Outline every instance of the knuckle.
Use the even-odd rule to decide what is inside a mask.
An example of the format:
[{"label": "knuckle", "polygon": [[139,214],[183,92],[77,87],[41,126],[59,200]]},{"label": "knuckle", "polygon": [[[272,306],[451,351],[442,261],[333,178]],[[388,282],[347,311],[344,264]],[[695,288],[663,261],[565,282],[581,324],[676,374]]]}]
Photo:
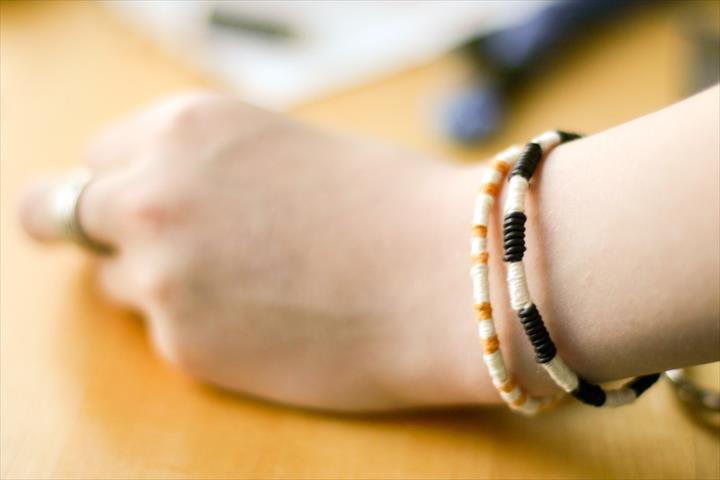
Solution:
[{"label": "knuckle", "polygon": [[132,225],[139,225],[151,230],[158,230],[170,223],[181,211],[174,197],[171,186],[167,184],[158,183],[153,185],[148,185],[132,189],[126,192],[124,196],[120,199],[119,216]]},{"label": "knuckle", "polygon": [[160,123],[160,133],[170,136],[180,135],[188,131],[196,126],[200,120],[200,117],[209,103],[219,95],[206,92],[189,92],[172,98],[166,103],[163,118]]},{"label": "knuckle", "polygon": [[166,136],[180,135],[192,128],[196,121],[200,107],[199,104],[188,102],[177,106],[167,114],[161,124],[160,129],[161,135],[165,134]]},{"label": "knuckle", "polygon": [[187,91],[169,96],[163,103],[170,108],[177,107],[188,104],[205,103],[214,99],[223,98],[223,94],[210,90],[196,89],[192,89]]},{"label": "knuckle", "polygon": [[169,269],[163,268],[145,268],[138,276],[136,280],[137,285],[136,287],[142,296],[156,305],[161,306],[167,311],[173,300],[178,289],[176,279]]}]

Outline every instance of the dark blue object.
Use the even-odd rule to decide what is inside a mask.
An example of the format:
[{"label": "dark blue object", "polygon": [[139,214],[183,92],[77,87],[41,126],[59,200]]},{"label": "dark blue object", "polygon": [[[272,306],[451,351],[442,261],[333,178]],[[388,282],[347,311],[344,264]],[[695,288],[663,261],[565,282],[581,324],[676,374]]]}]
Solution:
[{"label": "dark blue object", "polygon": [[491,136],[503,122],[503,117],[506,111],[505,96],[500,89],[489,86],[479,86],[475,89],[469,90],[457,96],[448,104],[444,113],[444,124],[453,138],[458,141],[468,143]]},{"label": "dark blue object", "polygon": [[484,140],[496,132],[504,122],[510,97],[544,66],[550,63],[555,54],[568,49],[580,35],[591,33],[592,27],[608,20],[625,7],[640,3],[629,0],[566,0],[550,5],[525,22],[470,41],[461,49],[482,66],[484,78],[489,79],[472,90],[464,92],[449,102],[444,112],[444,123],[449,135],[458,142],[469,143]]}]

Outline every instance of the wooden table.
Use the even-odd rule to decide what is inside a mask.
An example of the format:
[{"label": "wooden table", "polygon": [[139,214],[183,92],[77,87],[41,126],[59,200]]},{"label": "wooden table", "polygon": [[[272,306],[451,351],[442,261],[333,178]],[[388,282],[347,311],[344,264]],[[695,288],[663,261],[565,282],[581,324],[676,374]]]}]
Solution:
[{"label": "wooden table", "polygon": [[[595,411],[572,405],[530,421],[502,410],[407,414],[368,418],[324,415],[277,407],[204,387],[164,363],[150,349],[140,321],[105,304],[92,287],[92,272],[82,255],[72,247],[43,248],[29,242],[19,229],[15,215],[17,191],[30,176],[45,170],[66,168],[76,163],[88,138],[107,120],[172,91],[214,83],[171,57],[115,19],[97,2],[48,2],[36,4],[9,2],[1,4],[1,268],[1,478],[447,478],[718,478],[720,474],[720,441],[717,434],[694,425],[678,408],[670,388],[663,383],[634,406],[617,410]],[[510,128],[487,147],[464,151],[450,145],[431,127],[433,101],[465,79],[465,67],[452,57],[296,109],[297,116],[320,123],[396,142],[456,159],[475,162],[508,142],[520,140],[552,124],[593,132],[668,104],[681,96],[686,46],[674,26],[675,11],[663,9],[615,24],[538,81],[533,91],[521,98]]]}]

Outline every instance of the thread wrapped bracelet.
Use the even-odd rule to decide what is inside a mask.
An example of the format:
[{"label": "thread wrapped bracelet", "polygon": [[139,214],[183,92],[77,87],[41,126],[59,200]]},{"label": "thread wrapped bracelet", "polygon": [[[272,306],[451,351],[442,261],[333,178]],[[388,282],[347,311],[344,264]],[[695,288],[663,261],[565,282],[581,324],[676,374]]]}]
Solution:
[{"label": "thread wrapped bracelet", "polygon": [[502,398],[512,409],[531,416],[539,411],[547,408],[555,403],[557,396],[541,397],[530,396],[527,392],[506,369],[494,323],[489,293],[489,272],[487,243],[488,221],[495,200],[499,194],[506,174],[520,156],[521,150],[519,146],[513,146],[496,155],[490,168],[485,172],[480,190],[476,198],[472,229],[471,246],[472,267],[470,272],[472,280],[478,334],[483,347],[483,358],[493,383]]},{"label": "thread wrapped bracelet", "polygon": [[542,158],[548,154],[557,145],[577,139],[581,135],[560,131],[548,131],[535,138],[525,146],[510,173],[508,181],[508,192],[504,205],[503,238],[504,260],[506,267],[506,276],[511,305],[518,315],[524,330],[535,351],[537,361],[547,372],[559,387],[585,404],[596,406],[617,406],[631,403],[656,382],[660,374],[654,374],[637,377],[617,389],[605,390],[600,386],[589,382],[578,375],[568,367],[559,355],[537,307],[530,298],[523,262],[523,257],[526,250],[525,241],[525,200],[530,180]]}]

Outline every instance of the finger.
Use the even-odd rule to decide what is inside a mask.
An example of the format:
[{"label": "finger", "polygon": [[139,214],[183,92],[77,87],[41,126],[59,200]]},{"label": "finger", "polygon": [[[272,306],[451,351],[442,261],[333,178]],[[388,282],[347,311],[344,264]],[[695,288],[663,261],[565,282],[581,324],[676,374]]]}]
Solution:
[{"label": "finger", "polygon": [[130,273],[129,267],[124,257],[117,256],[103,260],[98,271],[98,280],[101,290],[109,300],[118,305],[139,308],[138,300]]},{"label": "finger", "polygon": [[[37,240],[48,241],[69,240],[57,209],[58,197],[69,180],[69,175],[46,177],[38,180],[29,185],[22,194],[19,206],[21,224],[27,233]],[[93,241],[105,245],[117,245],[120,235],[115,219],[115,199],[124,179],[122,175],[111,175],[95,178],[84,188],[77,205],[79,221],[84,234]]]},{"label": "finger", "polygon": [[53,210],[53,203],[57,187],[62,180],[61,176],[39,178],[25,188],[19,203],[19,211],[21,224],[25,231],[37,240],[43,241],[58,240],[64,235]]},{"label": "finger", "polygon": [[124,168],[95,178],[87,185],[78,202],[77,211],[80,226],[86,236],[93,241],[119,249],[127,240],[127,216],[122,215],[123,198],[126,198],[137,173],[138,168]]},{"label": "finger", "polygon": [[129,245],[124,253],[111,257],[104,257],[99,272],[99,279],[102,289],[110,299],[120,304],[131,306],[147,314],[152,311],[157,312],[165,311],[169,305],[177,295],[177,284],[166,266],[167,251],[164,247],[161,251],[147,248],[147,244],[142,242]]},{"label": "finger", "polygon": [[143,121],[133,115],[118,120],[103,129],[88,145],[85,155],[85,162],[94,174],[105,173],[115,168],[128,164],[134,158],[144,142],[147,133],[142,127]]}]

